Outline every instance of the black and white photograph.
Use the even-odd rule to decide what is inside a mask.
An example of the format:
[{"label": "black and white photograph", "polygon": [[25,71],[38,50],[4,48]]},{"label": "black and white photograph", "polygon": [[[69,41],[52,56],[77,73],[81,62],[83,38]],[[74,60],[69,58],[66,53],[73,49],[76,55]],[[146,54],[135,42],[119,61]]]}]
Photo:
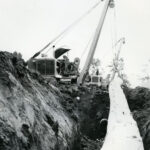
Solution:
[{"label": "black and white photograph", "polygon": [[150,0],[145,0],[139,1],[135,0],[0,0],[0,150],[150,150]]}]

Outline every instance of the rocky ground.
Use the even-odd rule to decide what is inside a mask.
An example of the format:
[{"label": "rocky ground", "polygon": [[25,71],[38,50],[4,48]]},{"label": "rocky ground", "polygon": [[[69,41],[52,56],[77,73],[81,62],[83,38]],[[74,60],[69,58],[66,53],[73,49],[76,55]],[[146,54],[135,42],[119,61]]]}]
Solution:
[{"label": "rocky ground", "polygon": [[[107,90],[98,89],[94,90],[84,87],[78,87],[75,85],[65,85],[56,83],[55,80],[45,80],[38,74],[32,73],[27,69],[26,64],[23,59],[22,59],[15,54],[11,54],[7,52],[0,52],[0,149],[5,150],[56,150],[99,150],[103,143],[106,132],[107,124],[107,120],[109,112],[109,96]],[[144,144],[146,150],[150,150],[150,116],[149,118],[150,110],[150,90],[145,88],[139,87],[132,89],[126,87],[122,87],[126,96],[131,110],[136,121],[137,121]]]}]

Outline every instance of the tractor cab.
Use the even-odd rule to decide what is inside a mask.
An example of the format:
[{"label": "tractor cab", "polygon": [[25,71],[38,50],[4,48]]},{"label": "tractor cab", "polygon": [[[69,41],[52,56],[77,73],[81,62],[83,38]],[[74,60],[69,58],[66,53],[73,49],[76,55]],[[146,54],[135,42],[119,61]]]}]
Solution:
[{"label": "tractor cab", "polygon": [[[55,77],[58,81],[63,82],[71,82],[76,80],[79,74],[78,70],[80,61],[79,58],[75,58],[74,62],[70,62],[69,58],[65,55],[64,54],[70,50],[71,49],[62,48],[60,48],[55,50],[52,58],[43,57],[41,58],[34,58],[29,60],[28,63],[28,67],[31,71],[39,73],[45,78],[48,78]],[[63,55],[63,57],[60,60],[60,56],[61,56]]]}]

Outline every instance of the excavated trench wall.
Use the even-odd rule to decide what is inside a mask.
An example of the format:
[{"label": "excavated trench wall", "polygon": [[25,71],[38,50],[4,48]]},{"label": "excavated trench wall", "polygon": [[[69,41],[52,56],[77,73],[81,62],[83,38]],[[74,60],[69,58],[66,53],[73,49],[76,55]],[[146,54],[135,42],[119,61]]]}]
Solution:
[{"label": "excavated trench wall", "polygon": [[129,105],[130,108],[132,112],[134,118],[137,122],[140,132],[141,135],[143,139],[144,147],[145,150],[150,150],[150,114],[150,89],[145,88],[141,87],[137,87],[134,89],[132,89],[124,87],[124,92],[127,98]]},{"label": "excavated trench wall", "polygon": [[32,73],[26,69],[25,62],[19,57],[15,55],[11,54],[7,52],[0,52],[0,149],[3,150],[51,150],[68,150],[72,149],[77,136],[76,136],[78,128],[75,120],[71,118],[67,112],[62,106],[60,102],[63,100],[63,97],[57,88],[48,83],[40,76]]}]

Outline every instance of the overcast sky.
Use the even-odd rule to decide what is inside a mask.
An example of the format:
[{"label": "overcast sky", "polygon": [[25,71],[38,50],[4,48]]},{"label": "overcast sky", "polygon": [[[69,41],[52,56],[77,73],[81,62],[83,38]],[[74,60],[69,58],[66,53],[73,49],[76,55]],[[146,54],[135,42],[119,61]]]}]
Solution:
[{"label": "overcast sky", "polygon": [[[3,50],[12,52],[17,51],[22,53],[24,59],[26,60],[32,56],[36,52],[42,48],[50,41],[61,32],[69,25],[83,14],[92,6],[100,0],[0,0],[0,49]],[[112,40],[114,44],[114,42],[118,39],[122,37],[126,37],[126,44],[122,46],[122,50],[121,55],[125,61],[125,69],[130,79],[136,81],[135,77],[141,73],[145,64],[147,63],[150,58],[150,1],[148,0],[136,1],[138,0],[115,0],[116,9],[109,9],[105,21],[102,32],[96,52],[95,57],[100,59],[105,67],[112,59],[114,52],[112,49]],[[70,58],[78,57],[82,58],[82,65],[86,57],[83,53],[88,42],[92,37],[101,14],[104,3],[103,1],[93,12],[75,27],[72,31],[68,33],[66,37],[55,46],[66,46],[72,49],[70,54]]]}]

